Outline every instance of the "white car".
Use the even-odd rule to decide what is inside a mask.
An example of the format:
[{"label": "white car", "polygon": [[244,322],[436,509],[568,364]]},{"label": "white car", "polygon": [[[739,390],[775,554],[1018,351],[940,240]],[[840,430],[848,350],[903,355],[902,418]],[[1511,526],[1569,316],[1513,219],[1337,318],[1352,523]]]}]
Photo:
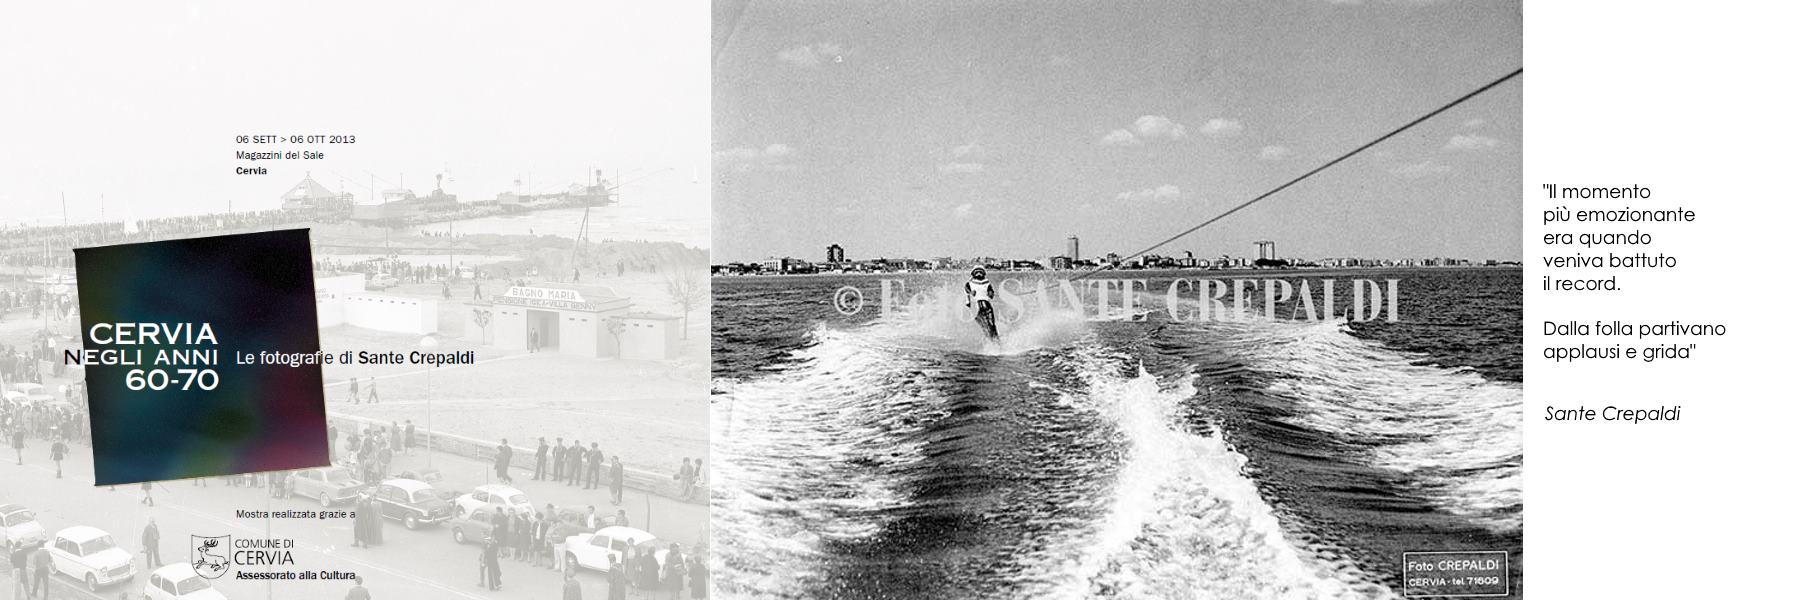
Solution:
[{"label": "white car", "polygon": [[535,512],[529,499],[520,491],[510,486],[495,484],[477,486],[472,492],[460,495],[454,500],[456,515],[464,515],[479,509],[489,507],[498,507],[507,509],[508,514],[515,514],[520,510]]},{"label": "white car", "polygon": [[85,583],[89,592],[96,592],[102,587],[130,579],[135,576],[136,570],[132,555],[117,546],[109,534],[97,528],[86,526],[76,526],[63,529],[56,533],[47,549],[53,570]]},{"label": "white car", "polygon": [[637,556],[646,551],[653,552],[660,563],[666,558],[667,550],[658,548],[655,536],[643,530],[621,526],[610,526],[589,534],[580,534],[567,537],[563,543],[565,566],[570,570],[586,569],[608,571],[610,566],[623,560],[629,549],[636,549],[630,554]]},{"label": "white car", "polygon": [[46,389],[44,385],[33,383],[16,383],[11,386],[13,391],[24,396],[27,404],[35,404],[41,402],[45,402],[55,399]]},{"label": "white car", "polygon": [[34,545],[47,539],[47,534],[41,524],[36,521],[34,513],[22,505],[14,504],[0,505],[0,549],[19,542]]},{"label": "white car", "polygon": [[143,597],[147,600],[227,600],[226,596],[212,587],[206,579],[198,575],[192,566],[184,563],[164,565],[152,572],[148,578],[143,591]]}]

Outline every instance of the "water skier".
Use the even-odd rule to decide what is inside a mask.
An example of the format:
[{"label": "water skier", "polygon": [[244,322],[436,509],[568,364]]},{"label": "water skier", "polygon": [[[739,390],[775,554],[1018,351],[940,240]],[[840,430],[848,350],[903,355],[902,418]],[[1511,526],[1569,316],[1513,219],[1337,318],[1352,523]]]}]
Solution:
[{"label": "water skier", "polygon": [[971,272],[971,280],[965,283],[965,306],[973,306],[976,310],[976,322],[982,327],[987,338],[991,340],[998,340],[995,316],[992,304],[994,293],[991,281],[987,279],[985,268],[977,267]]}]

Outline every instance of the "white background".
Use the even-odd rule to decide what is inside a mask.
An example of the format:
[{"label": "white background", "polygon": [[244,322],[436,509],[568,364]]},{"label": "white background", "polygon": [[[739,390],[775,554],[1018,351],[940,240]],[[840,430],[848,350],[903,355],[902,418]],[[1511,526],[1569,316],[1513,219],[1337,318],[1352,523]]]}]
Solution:
[{"label": "white background", "polygon": [[[1526,5],[1525,137],[1526,521],[1525,589],[1537,598],[1614,597],[1626,598],[1793,597],[1795,466],[1794,320],[1788,307],[1798,286],[1789,271],[1795,231],[1796,60],[1800,55],[1800,9],[1790,3],[1538,2]],[[1643,185],[1654,188],[1654,199],[1630,203],[1637,208],[1694,208],[1700,221],[1690,225],[1644,225],[1657,233],[1657,250],[1680,256],[1678,270],[1621,272],[1625,293],[1543,292],[1542,210],[1564,203],[1545,201],[1540,184]],[[1544,320],[1725,322],[1730,328],[1727,338],[1700,340],[1691,360],[1648,363],[1622,360],[1560,366],[1540,357],[1545,344],[1562,341],[1542,335]],[[1543,407],[1580,405],[1648,407],[1680,404],[1683,421],[1671,424],[1545,423]]]}]

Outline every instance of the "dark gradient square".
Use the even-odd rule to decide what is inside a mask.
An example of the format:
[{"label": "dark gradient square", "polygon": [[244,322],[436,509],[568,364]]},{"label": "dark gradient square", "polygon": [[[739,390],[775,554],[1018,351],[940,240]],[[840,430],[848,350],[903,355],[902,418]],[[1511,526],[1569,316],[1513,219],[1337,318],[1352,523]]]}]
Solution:
[{"label": "dark gradient square", "polygon": [[[329,464],[321,366],[236,365],[238,355],[264,352],[311,353],[320,350],[308,229],[277,231],[75,249],[84,345],[90,349],[142,350],[142,365],[89,365],[86,370],[97,486],[322,466]],[[217,345],[97,345],[90,333],[98,323],[211,324]],[[166,366],[154,364],[157,350],[218,349],[215,366]],[[176,383],[162,390],[129,390],[126,381],[129,370],[163,368]],[[181,388],[177,368],[211,368],[218,373],[216,389]]]}]

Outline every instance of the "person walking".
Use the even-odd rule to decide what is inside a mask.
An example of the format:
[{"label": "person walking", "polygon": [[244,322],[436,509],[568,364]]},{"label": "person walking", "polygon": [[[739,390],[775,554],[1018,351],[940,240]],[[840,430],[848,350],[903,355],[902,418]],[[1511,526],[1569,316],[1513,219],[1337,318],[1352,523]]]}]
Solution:
[{"label": "person walking", "polygon": [[379,403],[379,399],[376,386],[377,382],[374,377],[370,377],[369,381],[367,398],[369,403],[373,404],[375,403]]},{"label": "person walking", "polygon": [[153,482],[144,482],[140,485],[145,495],[144,496],[140,503],[153,507],[156,505],[153,497]]},{"label": "person walking", "polygon": [[50,600],[50,558],[44,542],[40,541],[36,548],[32,550],[27,560],[29,570],[32,576],[29,595],[41,595],[42,600]]},{"label": "person walking", "polygon": [[686,561],[683,555],[679,544],[671,544],[664,561],[662,577],[662,587],[670,592],[670,598],[679,599],[685,591],[686,585]]},{"label": "person walking", "polygon": [[22,600],[30,596],[29,581],[27,567],[30,554],[30,549],[22,542],[10,545],[8,557],[14,583],[13,599]]},{"label": "person walking", "polygon": [[498,591],[502,588],[501,577],[501,568],[498,560],[499,545],[497,541],[490,537],[483,548],[482,560],[487,574],[486,578],[489,591]]},{"label": "person walking", "polygon": [[639,554],[638,561],[638,571],[639,589],[644,592],[649,593],[657,589],[660,576],[660,564],[653,552],[646,551]]},{"label": "person walking", "polygon": [[366,496],[359,496],[355,504],[357,511],[352,519],[353,539],[352,548],[366,548],[367,530],[367,522],[370,515],[368,509]]},{"label": "person walking", "polygon": [[552,481],[561,481],[564,474],[566,448],[562,438],[558,436],[556,446],[551,450],[552,466]]},{"label": "person walking", "polygon": [[598,447],[597,442],[593,442],[588,453],[586,484],[583,489],[597,489],[599,486],[599,480],[601,471],[604,465],[604,456]]},{"label": "person walking", "polygon": [[22,466],[22,452],[25,445],[25,435],[23,423],[15,423],[12,435],[12,446],[15,451],[16,457],[16,465]]},{"label": "person walking", "polygon": [[416,447],[416,428],[412,421],[406,419],[406,425],[404,437],[404,447],[409,455],[411,450]]},{"label": "person walking", "polygon": [[534,473],[532,480],[542,480],[545,470],[545,464],[550,450],[545,438],[541,437],[539,439],[540,443],[535,454],[536,459]]},{"label": "person walking", "polygon": [[355,578],[355,583],[346,596],[344,600],[372,600],[370,593],[365,586],[363,576],[359,575]]},{"label": "person walking", "polygon": [[53,444],[51,448],[51,457],[56,466],[56,478],[63,478],[62,462],[67,453],[68,448],[60,436]]},{"label": "person walking", "polygon": [[496,451],[494,467],[497,479],[502,482],[511,484],[512,480],[508,474],[508,470],[510,463],[512,452],[507,440],[503,437]]},{"label": "person walking", "polygon": [[611,480],[610,484],[612,493],[612,504],[617,505],[622,504],[624,480],[624,468],[617,454],[614,454],[611,468]]},{"label": "person walking", "polygon": [[572,486],[580,484],[582,472],[582,467],[585,451],[577,438],[570,449],[565,456],[569,464],[566,468],[568,475],[568,479],[565,484]]},{"label": "person walking", "polygon": [[510,533],[510,519],[505,508],[497,508],[491,518],[492,525],[490,539],[496,547],[494,551],[497,556],[503,556]]},{"label": "person walking", "polygon": [[608,595],[608,600],[624,600],[628,592],[628,579],[625,572],[627,570],[625,565],[620,563],[610,563],[607,575]]},{"label": "person walking", "polygon": [[554,563],[554,558],[551,554],[550,546],[552,542],[550,541],[551,521],[545,517],[544,513],[540,512],[536,516],[533,534],[534,545],[532,549],[533,566],[543,566],[545,558],[551,558],[551,562]]},{"label": "person walking", "polygon": [[699,555],[695,555],[690,562],[689,572],[690,594],[693,599],[704,599],[708,597],[707,579],[709,575],[705,560]]},{"label": "person walking", "polygon": [[348,389],[352,404],[360,404],[359,385],[358,378],[351,376]]},{"label": "person walking", "polygon": [[384,522],[381,512],[382,504],[375,499],[372,491],[368,497],[366,507],[369,517],[366,535],[366,544],[378,545],[384,543],[384,536],[383,532]]},{"label": "person walking", "polygon": [[562,588],[562,600],[582,600],[582,589],[579,583],[575,578],[575,570],[567,570],[564,574],[564,582]]},{"label": "person walking", "polygon": [[146,570],[153,570],[163,565],[160,555],[160,531],[153,518],[150,518],[141,536],[147,568]]},{"label": "person walking", "polygon": [[692,484],[694,475],[694,470],[691,459],[684,457],[682,465],[676,476],[680,486],[680,494],[682,499],[687,499],[691,496],[693,488]]}]

